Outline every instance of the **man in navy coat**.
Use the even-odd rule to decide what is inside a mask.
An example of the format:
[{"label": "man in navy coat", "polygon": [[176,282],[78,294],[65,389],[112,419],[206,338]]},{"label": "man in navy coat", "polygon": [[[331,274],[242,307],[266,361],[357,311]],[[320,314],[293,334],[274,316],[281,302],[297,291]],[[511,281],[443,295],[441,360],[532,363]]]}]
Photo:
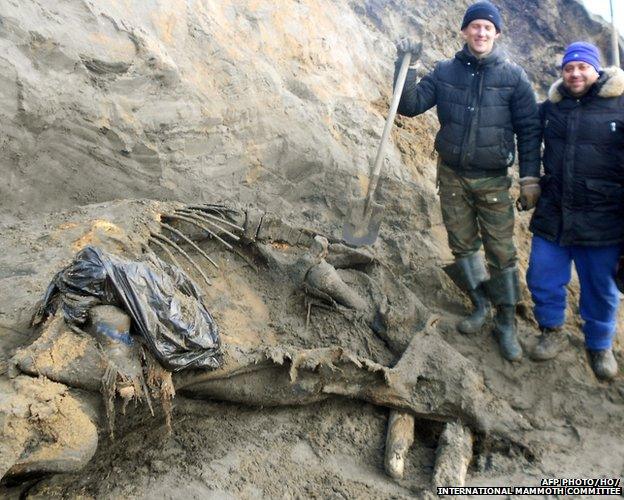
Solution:
[{"label": "man in navy coat", "polygon": [[624,72],[618,68],[601,69],[598,48],[586,42],[576,42],[567,47],[562,64],[562,78],[552,85],[548,99],[541,106],[540,113],[542,122],[544,146],[543,163],[545,175],[540,179],[541,193],[530,226],[533,236],[527,281],[535,305],[534,313],[541,330],[539,342],[531,354],[535,360],[553,359],[563,346],[562,328],[566,306],[566,287],[571,277],[571,265],[574,261],[580,284],[580,314],[584,322],[585,345],[591,366],[597,378],[609,380],[617,374],[618,368],[612,349],[616,328],[616,314],[620,299],[615,280],[617,264],[623,250],[624,234]]}]

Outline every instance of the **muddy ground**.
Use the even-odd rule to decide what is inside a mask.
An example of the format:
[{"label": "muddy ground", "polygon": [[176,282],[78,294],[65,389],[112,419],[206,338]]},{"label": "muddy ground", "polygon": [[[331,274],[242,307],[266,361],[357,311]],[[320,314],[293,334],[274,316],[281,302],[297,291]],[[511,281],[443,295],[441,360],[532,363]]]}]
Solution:
[{"label": "muddy ground", "polygon": [[[443,427],[430,421],[417,421],[417,438],[408,456],[405,479],[393,481],[383,473],[383,459],[388,409],[337,398],[303,407],[254,408],[214,401],[197,401],[178,396],[174,400],[173,429],[169,435],[161,411],[152,418],[141,405],[118,419],[117,438],[113,441],[102,430],[98,450],[88,466],[77,473],[23,480],[22,484],[3,484],[2,495],[29,497],[169,498],[310,496],[377,498],[422,496],[430,490],[437,440]],[[510,403],[534,427],[530,434],[536,456],[526,456],[514,450],[478,449],[466,479],[468,485],[537,485],[541,477],[620,477],[624,471],[624,445],[621,440],[624,381],[621,375],[610,384],[597,382],[587,364],[573,305],[567,326],[570,337],[567,350],[551,363],[535,363],[527,359],[514,364],[503,361],[489,333],[462,337],[453,326],[467,305],[451,284],[433,265],[411,274],[388,244],[396,244],[392,231],[384,230],[373,253],[387,252],[392,269],[425,304],[429,312],[439,315],[438,329],[450,345],[471,360],[490,390]],[[248,261],[209,242],[208,249],[222,269],[206,271],[214,282],[212,287],[203,286],[222,331],[224,342],[263,346],[288,345],[305,348],[339,345],[390,367],[397,359],[384,342],[365,327],[353,338],[346,318],[322,308],[312,307],[307,329],[305,295],[292,290],[284,295],[283,277],[267,266],[253,270]],[[101,243],[122,252],[128,249],[124,233],[139,234],[155,225],[155,216],[164,206],[151,202],[116,202],[85,207],[49,217],[43,226],[40,219],[3,227],[2,263],[10,272],[2,277],[2,319],[16,328],[3,330],[3,358],[6,362],[19,344],[27,344],[36,333],[24,324],[54,271],[66,264],[80,245]],[[521,340],[528,347],[537,335],[525,302],[519,307]],[[523,255],[522,266],[526,265],[526,218],[523,214],[517,227]],[[617,360],[624,363],[620,338],[616,343]],[[389,217],[389,228],[406,222],[400,218]],[[202,278],[189,266],[185,269],[199,284]],[[276,250],[290,252],[285,244],[274,243]],[[203,257],[187,248],[198,263]],[[430,285],[426,290],[418,282],[429,279]],[[571,296],[578,296],[576,284],[571,285]]]}]

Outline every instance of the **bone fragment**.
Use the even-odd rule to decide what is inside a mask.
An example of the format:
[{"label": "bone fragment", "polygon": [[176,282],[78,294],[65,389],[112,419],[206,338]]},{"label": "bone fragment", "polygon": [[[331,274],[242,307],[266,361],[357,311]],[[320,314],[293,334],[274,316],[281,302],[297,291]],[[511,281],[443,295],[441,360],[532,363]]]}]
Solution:
[{"label": "bone fragment", "polygon": [[157,241],[165,243],[170,246],[171,246],[184,256],[198,272],[202,277],[209,286],[213,285],[209,279],[202,270],[188,254],[178,245],[174,242],[168,238],[161,234],[151,233],[150,241]]},{"label": "bone fragment", "polygon": [[359,311],[366,311],[369,303],[357,294],[357,292],[347,285],[342,279],[334,267],[323,260],[320,263],[312,267],[308,272],[306,276],[306,282],[313,287],[327,294],[340,304]]},{"label": "bone fragment", "polygon": [[[191,215],[178,215],[164,215],[163,217],[170,219],[177,220],[181,220],[189,223],[207,233],[225,246],[228,250],[232,250],[232,245],[219,236],[211,229],[207,227],[203,224],[207,220]],[[233,235],[238,241],[239,237]]]},{"label": "bone fragment", "polygon": [[[194,214],[204,219],[211,220],[215,222],[229,226],[229,227],[238,231],[243,232],[244,228],[226,220],[226,219],[215,216],[200,210],[190,208],[189,208],[175,210],[179,213]],[[219,228],[227,234],[234,236],[238,239],[239,238],[222,228]]]},{"label": "bone fragment", "polygon": [[389,415],[384,463],[387,474],[393,478],[398,479],[403,478],[406,455],[414,440],[414,418],[412,414],[395,410],[391,410]]},{"label": "bone fragment", "polygon": [[434,487],[445,486],[464,486],[468,467],[472,459],[473,453],[472,446],[473,442],[472,433],[468,428],[459,422],[448,422],[440,438],[436,454],[436,458],[433,479],[433,483]]},{"label": "bone fragment", "polygon": [[238,210],[228,207],[224,205],[216,204],[205,204],[193,205],[187,206],[186,208],[199,210],[205,213],[212,214],[217,213],[221,218],[225,218],[227,216],[232,217],[232,213],[238,216],[242,216],[242,212]]},{"label": "bone fragment", "polygon": [[210,257],[206,252],[205,252],[194,242],[180,231],[168,224],[161,222],[161,226],[175,234],[192,246],[199,253],[207,260],[217,268],[219,267]]},{"label": "bone fragment", "polygon": [[152,237],[149,241],[157,245],[169,258],[174,265],[181,269],[183,269],[179,262],[175,257],[173,254],[166,245],[157,239]]}]

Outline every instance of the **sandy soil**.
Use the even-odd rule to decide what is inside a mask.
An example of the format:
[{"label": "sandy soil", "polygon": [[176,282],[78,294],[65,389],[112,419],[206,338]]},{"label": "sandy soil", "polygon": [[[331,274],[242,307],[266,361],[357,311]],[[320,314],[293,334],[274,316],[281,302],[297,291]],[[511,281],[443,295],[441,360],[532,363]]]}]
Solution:
[{"label": "sandy soil", "polygon": [[[330,497],[419,497],[429,491],[437,440],[443,427],[428,421],[417,422],[417,438],[409,454],[405,479],[394,482],[382,472],[387,409],[336,398],[305,407],[253,408],[223,403],[190,400],[178,395],[174,400],[173,431],[168,436],[162,412],[151,418],[141,406],[118,418],[117,439],[112,442],[103,431],[96,456],[84,470],[17,485],[4,485],[1,494],[32,497],[167,498],[311,496]],[[453,326],[467,305],[447,279],[430,286],[424,294],[417,284],[427,276],[406,276],[405,283],[415,290],[431,312],[441,315],[438,328],[446,340],[477,367],[489,389],[507,401],[533,425],[530,435],[537,456],[524,456],[512,450],[488,450],[478,446],[466,483],[474,485],[537,484],[542,477],[620,477],[624,469],[624,445],[621,440],[624,381],[621,375],[611,384],[597,382],[586,362],[574,304],[569,308],[569,346],[555,361],[539,364],[526,359],[515,365],[502,360],[493,338],[487,333],[462,337]],[[211,244],[207,248],[222,268],[210,271],[213,287],[204,287],[226,343],[265,346],[285,344],[303,348],[340,345],[390,367],[397,359],[382,340],[363,329],[359,337],[344,336],[350,329],[346,318],[313,306],[307,330],[304,296],[283,285],[283,276],[263,267],[257,272],[244,260]],[[163,204],[122,203],[88,207],[58,216],[56,225],[43,227],[35,220],[8,228],[3,250],[6,260],[29,251],[34,265],[41,256],[31,249],[29,239],[41,240],[44,234],[78,231],[82,220],[106,220],[120,232],[112,240],[115,247],[126,241],[120,234],[152,224],[154,210],[163,210]],[[89,238],[58,238],[58,244],[47,247],[47,261],[42,267],[52,269],[74,250],[64,242],[93,242],[94,234]],[[45,273],[31,282],[31,292],[8,317],[23,318],[45,285]],[[533,323],[520,317],[521,342],[527,347],[536,338]],[[400,258],[390,249],[388,258],[395,273],[406,273]],[[27,342],[29,336],[11,342],[5,337],[3,344],[7,358],[18,343]],[[393,240],[392,232],[384,231],[376,253]],[[519,237],[527,229],[524,215],[518,224]],[[619,362],[624,362],[619,339],[615,346]],[[199,276],[190,267],[186,270],[200,283]],[[575,284],[571,285],[571,297],[579,295]],[[288,244],[275,247],[289,253]],[[405,222],[395,218],[388,227]],[[526,256],[526,241],[520,247]]]},{"label": "sandy soil", "polygon": [[[95,244],[120,254],[135,255],[151,231],[158,229],[157,214],[173,205],[133,198],[176,199],[186,203],[228,201],[278,213],[288,223],[340,238],[348,197],[364,190],[368,165],[374,157],[388,104],[395,39],[410,32],[427,40],[422,63],[427,69],[459,48],[456,22],[469,2],[444,0],[340,2],[305,0],[298,2],[213,2],[194,9],[191,2],[90,2],[83,0],[45,2],[27,1],[0,4],[0,27],[3,136],[0,141],[0,170],[8,174],[0,189],[0,388],[0,406],[7,401],[11,357],[40,334],[29,327],[30,316],[50,280],[84,244]],[[126,417],[118,416],[117,440],[112,441],[101,424],[97,454],[82,471],[0,484],[0,498],[270,498],[277,497],[420,498],[429,491],[440,424],[419,421],[403,480],[393,481],[382,472],[388,409],[338,398],[303,407],[253,408],[216,401],[197,401],[175,396],[172,433],[168,434],[162,410],[151,417],[144,406],[130,407]],[[473,364],[488,388],[530,421],[534,456],[477,445],[466,483],[471,485],[538,484],[541,477],[621,477],[624,473],[624,375],[609,384],[597,382],[586,363],[578,317],[578,285],[571,283],[567,327],[569,346],[555,361],[539,364],[526,359],[515,365],[502,360],[490,333],[462,337],[453,326],[469,305],[440,269],[451,259],[436,197],[433,140],[438,121],[432,111],[416,119],[398,119],[378,199],[386,206],[381,235],[371,251],[398,283],[410,290],[429,313],[439,315],[438,329],[444,339]],[[365,328],[353,330],[351,320],[316,306],[308,312],[303,292],[282,286],[284,274],[261,267],[258,273],[238,256],[209,245],[222,270],[206,269],[215,284],[208,290],[192,267],[185,270],[201,285],[228,345],[319,347],[341,345],[389,367],[398,359],[387,343]],[[608,48],[608,29],[589,18],[578,2],[567,0],[501,1],[507,27],[500,45],[524,66],[541,95],[556,75],[555,62],[567,40],[586,38]],[[79,394],[56,386],[40,400],[20,399],[15,412],[59,411],[53,396]],[[521,342],[528,347],[536,338],[526,286],[518,309]],[[516,229],[522,272],[526,269],[529,245],[528,214],[521,214]],[[621,309],[615,351],[620,364],[624,364]],[[344,281],[358,284],[354,272],[340,271]],[[185,245],[198,263],[206,261]]]}]

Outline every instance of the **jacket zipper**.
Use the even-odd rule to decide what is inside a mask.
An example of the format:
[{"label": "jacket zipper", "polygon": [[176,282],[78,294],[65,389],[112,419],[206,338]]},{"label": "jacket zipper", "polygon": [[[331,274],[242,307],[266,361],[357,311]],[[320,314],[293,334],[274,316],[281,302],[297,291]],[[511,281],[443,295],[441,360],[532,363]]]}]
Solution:
[{"label": "jacket zipper", "polygon": [[465,134],[462,146],[462,152],[460,164],[463,169],[467,168],[470,160],[471,153],[471,149],[470,145],[476,141],[476,136],[480,113],[481,102],[483,90],[484,70],[480,61],[478,61],[476,69],[476,73],[478,81],[475,85],[477,92],[468,110],[472,113],[472,118]]},{"label": "jacket zipper", "polygon": [[[561,206],[562,212],[562,230],[564,234],[571,234],[574,239],[574,232],[573,221],[566,216],[567,212],[574,209],[575,205],[574,188],[574,173],[575,167],[574,162],[576,139],[577,141],[578,122],[582,104],[580,99],[576,99],[576,105],[573,110],[569,113],[566,134],[567,134],[562,169],[563,176]],[[566,239],[562,239],[561,244],[570,244]]]}]

